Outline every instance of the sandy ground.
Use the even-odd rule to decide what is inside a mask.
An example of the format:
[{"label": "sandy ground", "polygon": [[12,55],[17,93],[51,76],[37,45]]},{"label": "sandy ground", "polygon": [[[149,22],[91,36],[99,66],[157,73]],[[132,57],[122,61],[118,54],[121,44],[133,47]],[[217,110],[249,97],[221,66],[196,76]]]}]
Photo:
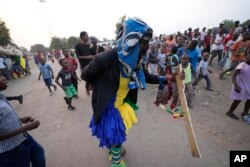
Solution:
[{"label": "sandy ground", "polygon": [[[149,85],[146,91],[140,91],[138,105],[140,108],[138,116],[139,123],[130,130],[127,141],[124,145],[127,150],[127,155],[124,160],[126,161],[128,167],[211,167],[229,167],[229,150],[250,150],[250,134],[249,125],[241,121],[235,121],[225,116],[225,113],[229,107],[231,101],[228,97],[231,86],[230,75],[225,81],[217,80],[218,70],[213,68],[212,81],[214,92],[207,92],[205,89],[205,81],[201,82],[195,91],[195,96],[194,101],[195,107],[190,111],[195,132],[202,158],[193,158],[191,154],[183,120],[181,119],[173,119],[168,113],[164,112],[161,108],[154,106],[153,102],[157,88],[153,85]],[[44,148],[46,152],[47,166],[50,167],[106,167],[110,166],[107,149],[102,149],[98,147],[98,140],[92,136],[88,127],[90,119],[92,115],[92,109],[90,103],[90,97],[86,96],[84,89],[84,81],[81,82],[79,88],[79,99],[73,101],[73,105],[78,109],[75,111],[68,111],[63,99],[64,95],[62,90],[59,89],[53,96],[49,96],[49,92],[42,81],[38,81],[38,69],[34,66],[32,69],[32,75],[18,80],[12,81],[8,89],[4,93],[9,96],[23,94],[24,96],[24,104],[20,105],[17,101],[11,101],[20,117],[25,116],[31,116],[41,121],[41,126],[37,129],[30,132],[34,137]],[[52,67],[56,75],[60,68],[58,64],[53,64]],[[240,115],[243,109],[243,103],[237,110],[236,114]]]}]

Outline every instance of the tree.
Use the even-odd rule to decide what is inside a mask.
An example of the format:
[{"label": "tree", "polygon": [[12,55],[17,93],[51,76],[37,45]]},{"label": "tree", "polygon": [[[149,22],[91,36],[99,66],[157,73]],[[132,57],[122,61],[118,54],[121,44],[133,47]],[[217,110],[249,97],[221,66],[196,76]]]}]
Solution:
[{"label": "tree", "polygon": [[[119,21],[116,23],[116,27],[115,34],[117,38],[119,31],[122,26],[122,25],[127,18],[125,14],[124,17],[123,15],[120,19],[119,17]],[[133,17],[128,17],[128,19],[140,19],[140,18],[135,16]]]},{"label": "tree", "polygon": [[76,37],[72,36],[68,38],[67,41],[67,48],[72,49],[70,48],[74,48],[76,44],[80,42],[80,39]]},{"label": "tree", "polygon": [[24,47],[20,46],[19,48],[23,53],[27,53],[29,51]]},{"label": "tree", "polygon": [[240,25],[243,27],[248,27],[246,26],[250,25],[250,20],[247,20]]},{"label": "tree", "polygon": [[34,44],[36,45],[32,45],[30,51],[34,53],[35,52],[45,52],[47,50],[45,46],[42,44]]},{"label": "tree", "polygon": [[108,39],[104,37],[103,40],[103,42],[109,42],[111,40],[108,40]]},{"label": "tree", "polygon": [[61,38],[56,37],[52,37],[50,45],[50,49],[61,49],[66,47],[66,42],[67,44],[66,40],[67,42],[66,38],[61,39]]},{"label": "tree", "polygon": [[223,20],[224,26],[224,28],[229,29],[231,29],[235,27],[235,24],[233,20]]},{"label": "tree", "polygon": [[123,23],[126,19],[126,15],[125,15],[120,18],[119,19],[119,20],[116,24],[116,28],[115,32],[116,38],[118,34],[120,29],[121,28]]},{"label": "tree", "polygon": [[11,44],[11,37],[10,39],[9,29],[6,27],[5,22],[0,19],[0,46],[5,46],[9,44],[10,42]]}]

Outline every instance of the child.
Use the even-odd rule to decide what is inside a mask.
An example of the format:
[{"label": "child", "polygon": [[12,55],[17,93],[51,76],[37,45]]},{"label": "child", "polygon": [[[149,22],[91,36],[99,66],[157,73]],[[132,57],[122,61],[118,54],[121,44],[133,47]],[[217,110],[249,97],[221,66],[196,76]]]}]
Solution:
[{"label": "child", "polygon": [[184,55],[181,59],[181,70],[182,68],[181,78],[184,80],[185,88],[187,99],[188,106],[191,108],[193,107],[192,103],[193,91],[192,78],[193,78],[196,80],[193,82],[197,82],[196,79],[197,81],[196,73],[191,63],[189,63],[189,59],[188,55]]},{"label": "child", "polygon": [[231,98],[234,100],[229,110],[226,114],[227,115],[232,118],[236,120],[240,119],[233,113],[242,100],[246,100],[245,107],[243,112],[241,115],[242,117],[247,116],[250,108],[250,48],[249,46],[245,53],[245,62],[240,63],[236,68],[236,69],[233,75],[233,86],[231,92],[230,98]]},{"label": "child", "polygon": [[175,45],[171,50],[170,59],[171,68],[171,72],[172,74],[177,72],[177,68],[178,68],[180,60],[179,62],[179,56],[177,55],[178,49]]},{"label": "child", "polygon": [[165,64],[164,66],[166,57],[164,48],[162,48],[161,47],[160,52],[157,57],[158,61],[159,60],[158,64],[160,68],[159,72],[160,70],[159,74],[160,72],[160,75],[164,75],[165,73]]},{"label": "child", "polygon": [[51,90],[50,86],[53,86],[54,87],[54,91],[56,91],[57,87],[56,85],[52,84],[52,79],[54,79],[54,76],[53,71],[49,64],[47,64],[45,58],[41,58],[40,61],[41,64],[39,65],[40,73],[38,79],[39,81],[41,77],[41,74],[43,78],[46,86],[47,86],[50,92],[50,96],[54,95],[53,94],[52,90]]},{"label": "child", "polygon": [[158,71],[157,73],[158,60],[159,61],[157,57],[157,54],[156,47],[153,45],[152,44],[149,55],[148,56],[148,61],[150,70],[150,74],[153,75],[157,75]]},{"label": "child", "polygon": [[213,72],[209,70],[208,67],[208,63],[209,53],[207,52],[206,51],[203,55],[203,59],[200,63],[198,68],[199,76],[198,74],[198,79],[195,85],[199,85],[197,84],[204,78],[206,80],[207,84],[206,90],[210,91],[214,91],[210,88],[211,86],[211,81],[209,77],[208,72],[211,73]]},{"label": "child", "polygon": [[238,34],[233,34],[232,39],[227,42],[225,47],[225,51],[226,57],[225,55],[226,62],[223,68],[223,70],[226,70],[230,68],[231,66],[231,59],[232,53],[231,49],[230,49],[233,44],[234,46],[234,44],[236,41],[238,37]]},{"label": "child", "polygon": [[[68,109],[71,110],[75,110],[75,107],[72,106],[72,98],[77,96],[77,93],[75,88],[72,83],[72,77],[74,77],[70,71],[69,71],[68,67],[68,63],[65,59],[61,59],[60,58],[59,63],[62,67],[62,68],[59,72],[57,76],[55,81],[64,91],[66,95],[66,97],[64,98],[66,102],[67,105],[68,103]],[[59,79],[61,78],[62,82],[62,84],[59,83]]]}]

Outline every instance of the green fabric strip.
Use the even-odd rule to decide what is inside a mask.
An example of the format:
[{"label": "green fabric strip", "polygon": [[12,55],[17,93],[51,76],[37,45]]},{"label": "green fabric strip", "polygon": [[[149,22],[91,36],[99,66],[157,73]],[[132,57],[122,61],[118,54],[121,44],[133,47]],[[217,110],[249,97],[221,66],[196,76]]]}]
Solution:
[{"label": "green fabric strip", "polygon": [[140,108],[128,98],[127,98],[123,101],[125,102],[131,106],[134,110],[138,110]]}]

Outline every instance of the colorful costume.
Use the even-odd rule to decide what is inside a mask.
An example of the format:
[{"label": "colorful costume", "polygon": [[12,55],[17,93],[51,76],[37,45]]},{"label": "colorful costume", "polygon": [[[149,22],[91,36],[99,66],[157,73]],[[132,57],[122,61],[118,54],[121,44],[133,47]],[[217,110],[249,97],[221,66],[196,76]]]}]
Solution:
[{"label": "colorful costume", "polygon": [[158,79],[157,76],[149,76],[147,72],[145,72],[143,66],[139,63],[141,58],[139,54],[140,42],[141,39],[145,39],[150,40],[152,36],[152,29],[145,23],[139,20],[130,19],[125,21],[118,36],[117,44],[117,48],[98,54],[83,71],[81,78],[87,82],[90,82],[93,86],[92,105],[94,112],[90,125],[92,131],[92,135],[97,137],[100,141],[100,147],[107,147],[110,151],[112,159],[112,166],[120,167],[125,165],[121,160],[121,145],[125,142],[128,131],[134,124],[138,122],[135,111],[138,107],[136,105],[138,88],[145,89],[146,85],[146,82],[151,83],[158,83]]}]

